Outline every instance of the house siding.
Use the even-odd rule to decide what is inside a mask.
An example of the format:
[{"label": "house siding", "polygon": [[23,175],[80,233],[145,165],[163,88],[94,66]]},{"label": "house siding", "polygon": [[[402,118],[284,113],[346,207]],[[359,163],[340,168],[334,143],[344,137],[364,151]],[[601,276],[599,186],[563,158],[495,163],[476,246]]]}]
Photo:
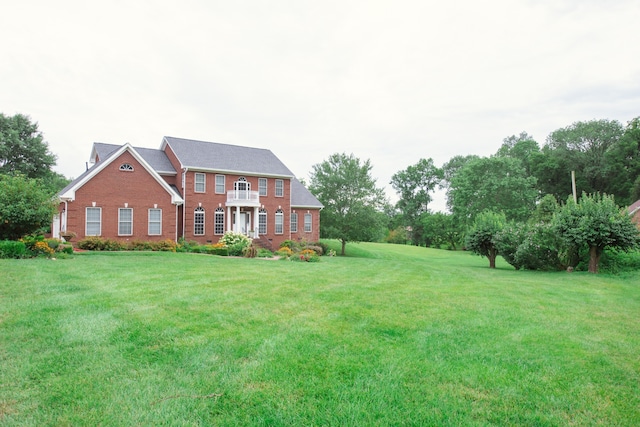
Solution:
[{"label": "house siding", "polygon": [[[94,206],[102,209],[101,236],[125,242],[135,239],[139,240],[154,241],[168,239],[177,240],[176,227],[176,206],[172,204],[170,195],[129,152],[125,151],[90,180],[81,187],[76,190],[75,201],[60,204],[59,209],[61,214],[66,205],[67,230],[75,232],[78,240],[85,237],[86,208]],[[129,236],[118,236],[118,209],[125,207],[126,202],[128,208],[133,208],[133,234]],[[157,209],[162,209],[162,235],[148,235],[148,210],[157,205]],[[119,167],[124,163],[131,164],[135,169],[131,172],[120,171]]]}]

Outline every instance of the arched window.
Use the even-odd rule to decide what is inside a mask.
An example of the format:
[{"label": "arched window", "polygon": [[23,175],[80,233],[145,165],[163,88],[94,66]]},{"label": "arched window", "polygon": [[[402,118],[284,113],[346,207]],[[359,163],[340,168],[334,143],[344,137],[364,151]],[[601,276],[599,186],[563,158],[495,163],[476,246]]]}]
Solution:
[{"label": "arched window", "polygon": [[278,209],[275,214],[275,234],[283,234],[284,226],[284,214],[282,210]]},{"label": "arched window", "polygon": [[204,235],[205,229],[204,224],[205,226],[205,210],[201,207],[199,207],[195,209],[194,214],[194,235]]},{"label": "arched window", "polygon": [[267,233],[267,211],[264,209],[260,209],[258,215],[259,222],[258,225],[259,225],[258,232],[263,235]]},{"label": "arched window", "polygon": [[224,209],[220,207],[215,210],[214,219],[214,234],[219,235],[225,234],[224,233]]},{"label": "arched window", "polygon": [[120,171],[134,171],[134,169],[132,165],[127,163],[123,163],[119,168]]}]

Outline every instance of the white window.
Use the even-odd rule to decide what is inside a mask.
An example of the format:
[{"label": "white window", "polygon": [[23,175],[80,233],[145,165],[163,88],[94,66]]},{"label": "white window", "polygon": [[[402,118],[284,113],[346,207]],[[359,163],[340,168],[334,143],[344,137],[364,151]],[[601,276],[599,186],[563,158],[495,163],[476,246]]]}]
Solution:
[{"label": "white window", "polygon": [[215,210],[214,219],[214,234],[219,235],[223,235],[224,233],[224,209],[220,207]]},{"label": "white window", "polygon": [[127,163],[123,164],[119,167],[120,172],[121,171],[134,171],[134,169],[132,165]]},{"label": "white window", "polygon": [[149,209],[148,214],[148,235],[162,235],[162,226],[161,228],[162,220],[162,209]]},{"label": "white window", "polygon": [[204,229],[205,212],[203,208],[199,207],[195,209],[194,214],[194,235],[204,235],[205,227]]},{"label": "white window", "polygon": [[215,175],[215,193],[220,194],[224,194],[225,192],[225,175]]},{"label": "white window", "polygon": [[283,234],[284,226],[284,215],[282,210],[278,209],[275,214],[275,234]]},{"label": "white window", "polygon": [[101,236],[101,208],[93,207],[86,207],[86,217],[85,236]]},{"label": "white window", "polygon": [[258,232],[263,235],[267,233],[267,211],[264,209],[260,209],[258,214],[259,224]]},{"label": "white window", "polygon": [[283,197],[284,195],[284,181],[281,179],[276,179],[275,182],[275,196],[278,197]]},{"label": "white window", "polygon": [[267,196],[267,179],[265,178],[260,178],[258,179],[259,195],[262,196]]},{"label": "white window", "polygon": [[206,175],[203,173],[195,173],[195,192],[197,192],[204,193],[206,188],[205,187],[205,179]]},{"label": "white window", "polygon": [[298,217],[297,213],[293,212],[295,213],[291,213],[290,222],[291,220],[290,226],[292,234],[293,233],[297,233],[298,223]]},{"label": "white window", "polygon": [[133,217],[133,208],[119,208],[118,223],[118,235],[132,235]]},{"label": "white window", "polygon": [[304,216],[304,231],[307,232],[312,232],[312,216],[310,213],[306,213]]}]

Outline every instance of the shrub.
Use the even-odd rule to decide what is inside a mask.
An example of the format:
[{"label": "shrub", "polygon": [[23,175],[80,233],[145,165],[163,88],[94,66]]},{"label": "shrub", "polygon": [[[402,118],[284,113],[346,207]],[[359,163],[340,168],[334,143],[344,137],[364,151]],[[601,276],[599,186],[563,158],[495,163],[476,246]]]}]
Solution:
[{"label": "shrub", "polygon": [[564,268],[560,260],[559,249],[561,246],[560,238],[548,224],[538,224],[527,232],[522,242],[518,247],[515,256],[517,262],[522,268],[530,270],[559,270]]},{"label": "shrub", "polygon": [[243,256],[243,250],[247,247],[252,243],[252,239],[243,234],[230,231],[228,231],[220,238],[219,243],[223,244],[227,246],[229,255],[234,256]]},{"label": "shrub", "polygon": [[128,249],[130,250],[137,251],[144,251],[153,250],[153,247],[151,242],[138,240],[134,240],[129,243]]},{"label": "shrub", "polygon": [[273,253],[267,249],[263,248],[259,248],[261,249],[258,249],[257,257],[262,258],[269,258],[273,257]]},{"label": "shrub", "polygon": [[286,246],[282,247],[276,251],[276,255],[287,258],[292,256],[294,254],[293,253],[292,249]]},{"label": "shrub", "polygon": [[519,246],[524,240],[527,233],[527,228],[526,224],[520,223],[516,223],[510,222],[505,227],[494,236],[494,241],[499,254],[504,258],[506,262],[513,266],[517,270],[522,268],[522,263],[517,260],[516,254]]},{"label": "shrub", "polygon": [[27,255],[27,250],[26,246],[24,242],[18,241],[2,240],[0,243],[0,258],[9,259],[16,259],[25,258]]},{"label": "shrub", "polygon": [[244,248],[243,249],[243,256],[247,258],[255,258],[257,255],[257,251],[256,247],[252,244]]},{"label": "shrub", "polygon": [[324,252],[322,247],[313,245],[309,245],[304,249],[306,250],[310,250],[315,252],[318,256],[322,256]]},{"label": "shrub", "polygon": [[62,242],[61,240],[53,238],[48,238],[50,239],[45,239],[45,241],[48,245],[49,247],[55,251],[56,251],[59,246]]},{"label": "shrub", "polygon": [[299,249],[299,245],[296,241],[290,240],[286,240],[282,242],[279,247],[282,248],[288,248],[293,252],[294,252]]},{"label": "shrub", "polygon": [[305,249],[295,256],[291,257],[292,260],[296,260],[307,262],[318,262],[320,259],[316,252],[310,249]]},{"label": "shrub", "polygon": [[38,256],[42,255],[47,257],[51,257],[54,253],[54,250],[44,241],[38,241],[32,246],[30,250],[33,254],[34,256]]},{"label": "shrub", "polygon": [[161,251],[176,252],[177,248],[177,246],[176,242],[170,239],[166,239],[161,241],[155,242],[152,243],[152,250],[157,251]]},{"label": "shrub", "polygon": [[615,274],[631,271],[640,270],[640,251],[634,251],[626,252],[618,250],[605,250],[600,260],[600,271]]},{"label": "shrub", "polygon": [[100,237],[96,236],[90,236],[81,240],[77,243],[78,248],[85,250],[102,251],[118,251],[126,249],[126,245],[116,240],[112,239],[104,239]]}]

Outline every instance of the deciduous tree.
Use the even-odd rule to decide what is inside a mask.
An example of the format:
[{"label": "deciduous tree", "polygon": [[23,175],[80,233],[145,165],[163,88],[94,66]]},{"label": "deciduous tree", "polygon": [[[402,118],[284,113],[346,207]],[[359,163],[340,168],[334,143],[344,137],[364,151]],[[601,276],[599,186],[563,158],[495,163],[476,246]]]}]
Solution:
[{"label": "deciduous tree", "polygon": [[589,251],[589,272],[597,273],[601,255],[605,249],[610,248],[625,251],[638,247],[639,230],[631,220],[625,209],[618,208],[612,196],[597,194],[590,194],[583,193],[577,204],[570,197],[567,202],[554,217],[553,225],[557,233],[569,247],[587,247]]},{"label": "deciduous tree", "polygon": [[324,206],[321,212],[321,232],[323,237],[340,239],[342,246],[341,254],[345,255],[345,247],[347,242],[373,241],[379,239],[384,225],[384,216],[382,212],[386,202],[383,189],[376,187],[376,182],[371,175],[372,167],[369,160],[362,162],[352,154],[340,154],[336,153],[321,163],[313,166],[313,170],[310,175],[310,190]]},{"label": "deciduous tree", "polygon": [[0,239],[14,240],[39,230],[50,225],[55,209],[54,203],[48,190],[37,180],[18,175],[0,175]]},{"label": "deciduous tree", "polygon": [[507,222],[504,213],[497,213],[487,210],[477,215],[471,228],[468,232],[466,238],[466,244],[467,250],[471,251],[481,256],[486,256],[489,260],[489,264],[490,268],[495,268],[498,251],[495,239],[497,235],[505,226]]},{"label": "deciduous tree", "polygon": [[51,174],[51,169],[55,164],[55,156],[49,152],[47,143],[43,141],[42,133],[38,129],[38,124],[31,121],[29,117],[20,114],[10,117],[0,113],[0,174],[12,174],[19,173],[29,178],[44,178]]}]

